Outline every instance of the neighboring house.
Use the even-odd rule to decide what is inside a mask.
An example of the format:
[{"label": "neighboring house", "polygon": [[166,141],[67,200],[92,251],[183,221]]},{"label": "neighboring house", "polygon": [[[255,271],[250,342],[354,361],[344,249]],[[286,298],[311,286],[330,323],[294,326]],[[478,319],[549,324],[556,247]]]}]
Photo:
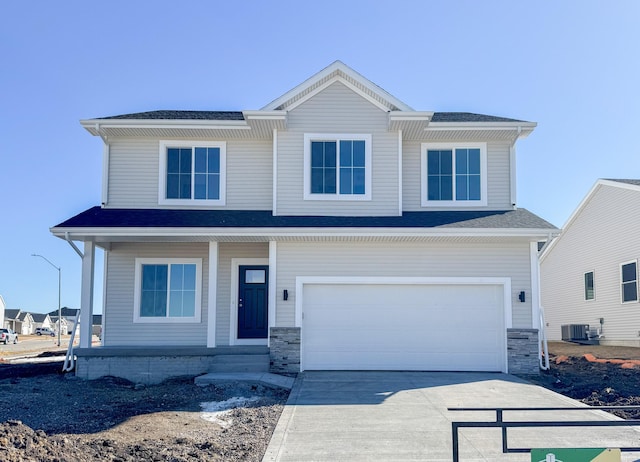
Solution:
[{"label": "neighboring house", "polygon": [[21,312],[21,309],[5,309],[4,316],[4,321],[2,325],[5,328],[9,328],[16,332],[21,332],[21,323],[18,318]]},{"label": "neighboring house", "polygon": [[58,329],[61,327],[60,333],[65,334],[69,333],[69,330],[72,329],[72,325],[69,325],[68,321],[64,316],[62,317],[61,326],[59,326],[58,317],[59,316],[50,316],[51,325],[52,327],[51,328],[56,332],[58,332]]},{"label": "neighboring house", "polygon": [[2,296],[0,294],[0,326],[4,326],[5,319],[5,315],[6,305],[4,300]]},{"label": "neighboring house", "polygon": [[[80,310],[78,309],[74,309],[66,307],[62,307],[60,310],[63,317],[66,321],[66,326],[67,326],[66,330],[61,331],[66,333],[71,334],[72,329],[75,324]],[[58,311],[57,309],[48,313],[52,318],[58,316]],[[76,328],[78,330],[79,328],[79,324]]]},{"label": "neighboring house", "polygon": [[48,314],[44,313],[29,313],[33,321],[32,328],[30,333],[34,333],[36,328],[47,328],[54,329],[53,322],[52,324],[51,318]]},{"label": "neighboring house", "polygon": [[92,334],[97,336],[101,338],[102,334],[102,315],[93,315],[92,324]]},{"label": "neighboring house", "polygon": [[16,319],[19,323],[19,330],[15,330],[22,335],[30,335],[34,333],[37,326],[32,313],[20,311]]},{"label": "neighboring house", "polygon": [[[105,250],[103,347],[90,349],[90,338],[81,335],[76,374],[89,378],[109,373],[143,381],[159,381],[163,376],[207,371],[207,357],[225,352],[269,352],[272,371],[294,372],[313,369],[438,370],[534,372],[538,370],[538,244],[559,231],[552,225],[516,204],[516,142],[532,133],[536,123],[473,113],[417,111],[338,61],[260,109],[240,112],[164,110],[84,120],[81,126],[104,141],[102,203],[52,228],[52,234],[69,241],[82,257],[81,333],[88,330],[92,312],[94,255],[96,245]],[[73,242],[84,241],[84,253]],[[129,356],[145,356],[134,364]]]},{"label": "neighboring house", "polygon": [[638,291],[638,262],[640,255],[640,180],[601,180],[597,181],[567,221],[560,236],[551,242],[541,257],[541,280],[542,302],[545,311],[548,339],[561,340],[563,325],[589,325],[592,337],[599,337],[601,344],[640,346],[640,309]]}]

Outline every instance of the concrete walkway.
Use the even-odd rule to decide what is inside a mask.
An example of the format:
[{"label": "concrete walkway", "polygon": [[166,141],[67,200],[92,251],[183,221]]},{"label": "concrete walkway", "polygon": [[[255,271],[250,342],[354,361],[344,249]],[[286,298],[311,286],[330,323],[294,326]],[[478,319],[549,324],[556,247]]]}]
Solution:
[{"label": "concrete walkway", "polygon": [[[585,407],[578,402],[509,375],[496,373],[356,372],[305,372],[298,377],[264,456],[263,462],[346,461],[452,461],[451,422],[466,420],[495,420],[495,412],[449,412],[447,407]],[[640,446],[640,432],[626,427],[509,429],[509,447],[565,448],[570,447],[623,447]],[[461,429],[460,461],[530,461],[530,454],[501,454],[500,429]],[[616,420],[613,416],[602,411],[565,411],[518,413],[505,413],[504,420]],[[640,453],[623,453],[622,461],[638,461]]]}]

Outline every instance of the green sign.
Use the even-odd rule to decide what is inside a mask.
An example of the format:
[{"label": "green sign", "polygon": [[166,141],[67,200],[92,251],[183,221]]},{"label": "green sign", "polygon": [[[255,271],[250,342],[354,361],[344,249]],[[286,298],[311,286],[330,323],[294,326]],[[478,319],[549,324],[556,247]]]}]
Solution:
[{"label": "green sign", "polygon": [[595,448],[581,448],[577,449],[531,449],[531,462],[621,462],[621,453],[620,449]]}]

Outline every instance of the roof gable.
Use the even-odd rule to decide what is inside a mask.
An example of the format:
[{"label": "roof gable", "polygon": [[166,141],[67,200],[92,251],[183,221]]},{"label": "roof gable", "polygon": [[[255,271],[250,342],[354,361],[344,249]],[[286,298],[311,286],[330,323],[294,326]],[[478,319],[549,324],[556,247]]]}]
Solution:
[{"label": "roof gable", "polygon": [[584,209],[587,207],[594,197],[602,187],[611,187],[635,191],[640,193],[640,179],[598,179],[584,198],[570,216],[562,228],[560,235],[552,241],[543,252],[539,259],[543,260],[548,255],[558,242],[562,240],[566,230],[576,221]]},{"label": "roof gable", "polygon": [[335,82],[340,82],[373,103],[373,104],[386,111],[413,111],[412,108],[343,63],[338,60],[262,108],[262,110],[291,110]]}]

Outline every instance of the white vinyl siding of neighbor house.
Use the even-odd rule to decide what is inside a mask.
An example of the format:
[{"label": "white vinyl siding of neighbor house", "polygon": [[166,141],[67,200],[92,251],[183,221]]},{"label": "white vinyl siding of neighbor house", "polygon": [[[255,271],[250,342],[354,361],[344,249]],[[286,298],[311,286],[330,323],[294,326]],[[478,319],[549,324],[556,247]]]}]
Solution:
[{"label": "white vinyl siding of neighbor house", "polygon": [[[512,209],[511,198],[511,177],[510,144],[505,142],[487,142],[487,206],[480,206],[456,207],[455,210],[476,210],[480,209],[491,210],[505,210]],[[422,176],[427,172],[422,172],[421,161],[421,141],[404,141],[403,146],[403,211],[419,211],[441,209],[433,205],[426,208],[421,205],[421,186]],[[464,141],[465,145],[473,144],[468,141]],[[456,142],[446,143],[454,146]],[[443,210],[451,207],[442,207]]]},{"label": "white vinyl siding of neighbor house", "polygon": [[[511,277],[513,327],[532,328],[531,298],[530,248],[528,241],[511,239],[498,243],[493,240],[475,244],[465,243],[383,242],[311,242],[307,243],[279,242],[277,248],[277,295],[288,289],[289,297],[286,302],[278,296],[276,326],[295,326],[296,276],[378,277]],[[520,302],[517,295],[521,291],[527,292],[526,302]]]},{"label": "white vinyl siding of neighbor house", "polygon": [[[108,202],[106,206],[112,208],[205,208],[217,209],[222,208],[233,210],[272,210],[272,142],[268,140],[209,140],[212,141],[226,141],[226,206],[204,206],[191,202],[184,206],[159,206],[159,194],[158,187],[160,175],[159,150],[159,139],[142,139],[111,140],[109,156]],[[190,143],[194,140],[184,140]]]},{"label": "white vinyl siding of neighbor house", "polygon": [[[162,345],[191,346],[205,346],[207,341],[208,301],[208,275],[209,271],[208,254],[208,243],[174,243],[170,245],[163,243],[113,243],[108,255],[108,270],[106,275],[105,300],[104,335],[103,342],[107,346]],[[198,323],[176,323],[166,322],[161,325],[155,324],[134,323],[134,282],[136,258],[202,258],[201,321]]]},{"label": "white vinyl siding of neighbor house", "polygon": [[217,301],[216,334],[216,345],[229,345],[231,333],[230,330],[230,318],[232,295],[235,299],[236,294],[231,294],[232,266],[232,259],[237,258],[269,258],[269,248],[268,243],[256,243],[240,242],[238,243],[219,243],[218,266]]},{"label": "white vinyl siding of neighbor house", "polygon": [[[621,264],[633,260],[640,260],[640,192],[603,185],[591,198],[541,262],[541,276],[542,304],[545,310],[548,339],[561,340],[561,324],[589,324],[591,328],[600,328],[599,318],[604,318],[602,343],[607,344],[613,341],[640,345],[640,302],[621,303]],[[586,301],[584,295],[584,273],[594,271],[595,299]]]},{"label": "white vinyl siding of neighbor house", "polygon": [[[398,134],[388,131],[388,114],[342,84],[335,83],[291,110],[288,115],[287,130],[278,132],[277,154],[278,162],[277,175],[277,215],[394,216],[399,215],[398,204]],[[304,133],[325,134],[336,134],[345,133],[370,134],[372,138],[372,163],[371,200],[366,201],[304,200]]]}]

